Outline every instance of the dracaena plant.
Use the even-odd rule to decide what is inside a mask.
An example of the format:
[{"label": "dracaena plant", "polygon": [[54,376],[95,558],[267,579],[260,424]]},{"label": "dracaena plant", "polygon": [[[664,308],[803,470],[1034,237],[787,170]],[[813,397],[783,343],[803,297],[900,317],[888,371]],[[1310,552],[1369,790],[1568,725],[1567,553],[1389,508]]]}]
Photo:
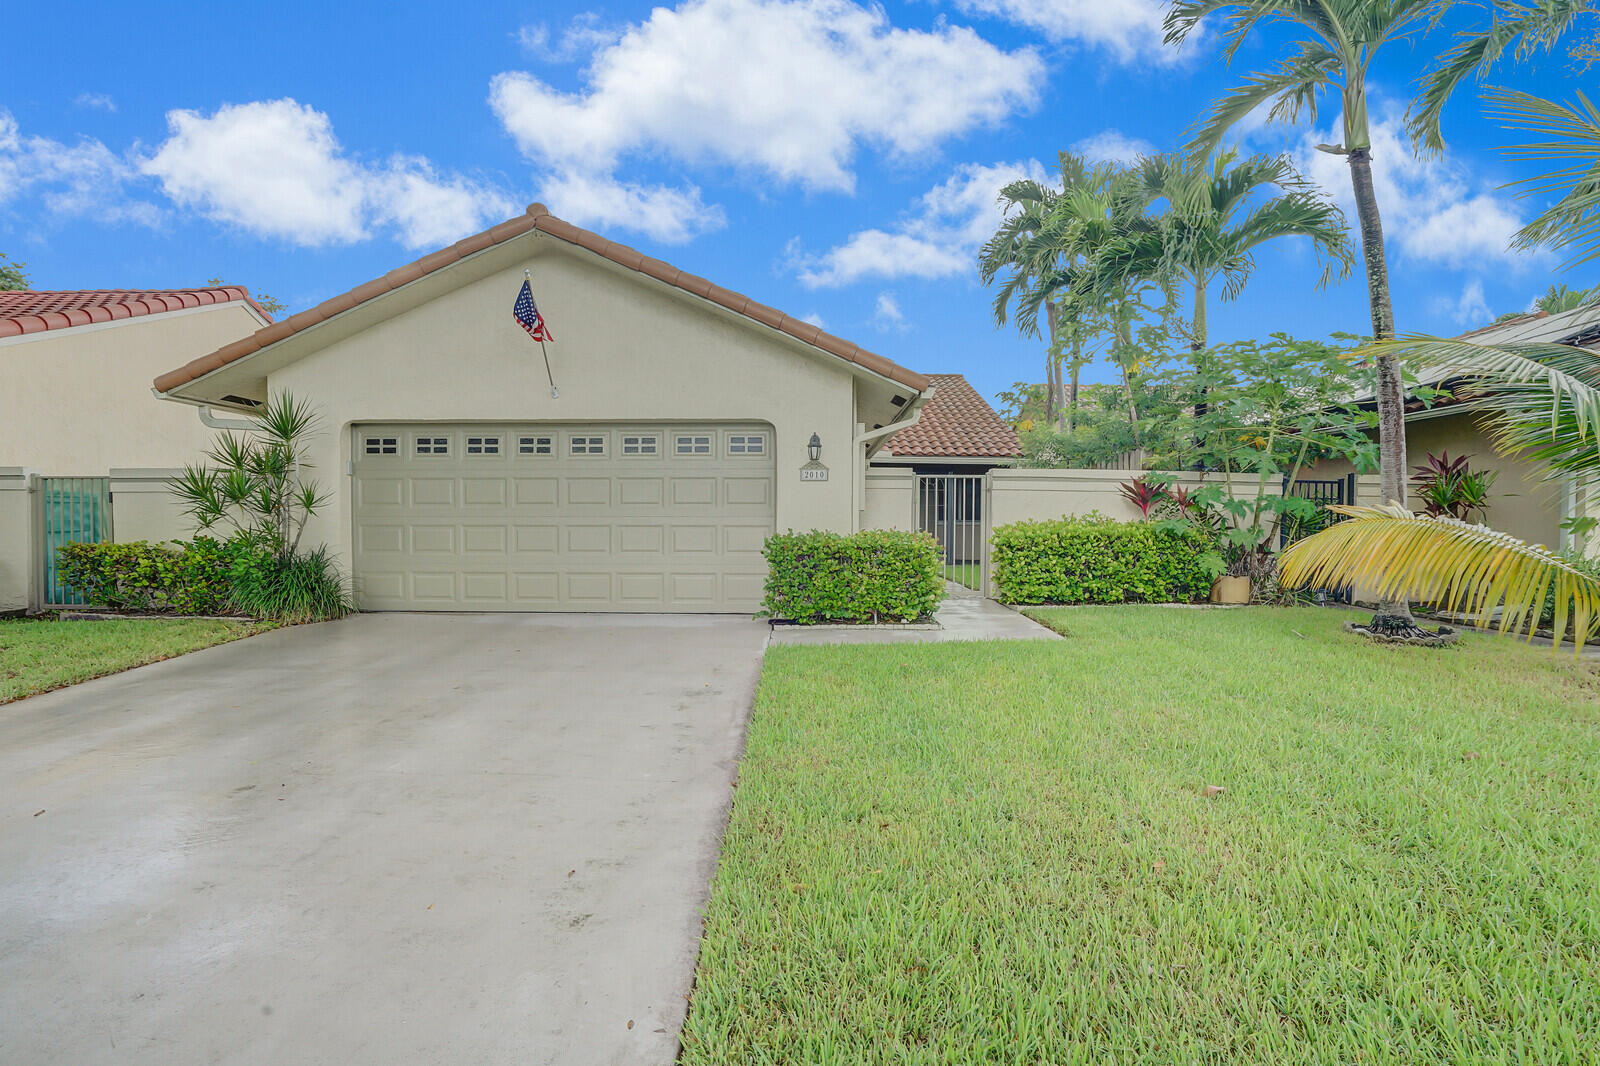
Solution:
[{"label": "dracaena plant", "polygon": [[1142,518],[1149,519],[1156,507],[1165,496],[1165,488],[1146,477],[1142,476],[1129,482],[1121,483],[1119,489],[1121,497],[1139,510]]},{"label": "dracaena plant", "polygon": [[1476,515],[1481,518],[1488,510],[1488,497],[1497,475],[1496,471],[1471,469],[1469,456],[1450,457],[1446,450],[1437,455],[1429,453],[1424,464],[1415,468],[1412,481],[1424,513],[1432,517],[1448,516],[1464,522]]},{"label": "dracaena plant", "polygon": [[271,397],[255,418],[255,427],[245,432],[224,431],[206,454],[207,464],[189,464],[171,485],[186,514],[203,530],[224,530],[251,540],[281,558],[294,557],[307,523],[329,500],[316,481],[305,476],[312,465],[306,456],[306,443],[320,423],[311,406],[286,392]]}]

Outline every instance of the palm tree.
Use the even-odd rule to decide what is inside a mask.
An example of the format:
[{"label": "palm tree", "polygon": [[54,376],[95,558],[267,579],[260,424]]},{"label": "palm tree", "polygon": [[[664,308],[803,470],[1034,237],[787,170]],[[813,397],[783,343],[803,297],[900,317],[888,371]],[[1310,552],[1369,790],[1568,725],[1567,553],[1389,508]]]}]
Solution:
[{"label": "palm tree", "polygon": [[[1222,299],[1236,299],[1254,270],[1254,250],[1271,240],[1294,236],[1310,237],[1324,267],[1317,287],[1325,286],[1335,275],[1348,276],[1352,261],[1343,214],[1330,202],[1307,189],[1287,156],[1258,155],[1240,161],[1236,152],[1226,149],[1204,163],[1177,154],[1145,158],[1137,168],[1146,203],[1166,202],[1167,210],[1157,218],[1158,227],[1137,268],[1156,274],[1176,272],[1192,289],[1191,349],[1200,353],[1208,344],[1208,293],[1214,280],[1223,279]],[[1266,190],[1279,190],[1279,194],[1262,202],[1257,195]]]},{"label": "palm tree", "polygon": [[[1066,345],[1071,348],[1072,394],[1065,406],[1071,412],[1076,402],[1078,372],[1084,360],[1083,351],[1098,326],[1112,334],[1114,355],[1132,347],[1132,323],[1142,311],[1140,283],[1092,287],[1086,283],[1104,250],[1124,244],[1134,230],[1145,224],[1133,173],[1110,163],[1090,165],[1081,157],[1063,151],[1057,162],[1062,185],[1058,191],[1024,179],[1003,188],[999,200],[1008,209],[1001,226],[980,251],[979,268],[986,284],[1006,273],[994,300],[996,322],[1003,325],[1011,316],[1025,335],[1037,336],[1039,314],[1044,312],[1052,340],[1051,363],[1058,368]],[[1137,411],[1125,359],[1119,359],[1128,393],[1131,423],[1137,436]],[[1051,381],[1060,386],[1059,369]]]},{"label": "palm tree", "polygon": [[1553,284],[1547,292],[1534,302],[1537,309],[1548,314],[1555,314],[1577,309],[1600,301],[1600,285],[1588,290],[1574,290],[1563,284]]},{"label": "palm tree", "polygon": [[[1289,22],[1302,32],[1288,57],[1274,70],[1255,74],[1216,104],[1209,119],[1200,127],[1189,146],[1195,155],[1210,155],[1231,127],[1262,105],[1270,103],[1269,120],[1288,122],[1316,120],[1321,95],[1336,88],[1342,100],[1342,142],[1318,148],[1347,159],[1364,252],[1373,336],[1381,341],[1395,336],[1395,329],[1381,218],[1372,177],[1366,74],[1377,52],[1388,43],[1399,40],[1442,10],[1448,0],[1176,0],[1165,19],[1166,41],[1181,45],[1209,14],[1227,17],[1225,56],[1229,63],[1255,31],[1272,22]],[[1405,505],[1407,470],[1403,382],[1400,365],[1387,355],[1377,358],[1377,398],[1381,495],[1386,503]],[[1374,629],[1406,632],[1416,629],[1406,602],[1383,602],[1372,622]]]}]

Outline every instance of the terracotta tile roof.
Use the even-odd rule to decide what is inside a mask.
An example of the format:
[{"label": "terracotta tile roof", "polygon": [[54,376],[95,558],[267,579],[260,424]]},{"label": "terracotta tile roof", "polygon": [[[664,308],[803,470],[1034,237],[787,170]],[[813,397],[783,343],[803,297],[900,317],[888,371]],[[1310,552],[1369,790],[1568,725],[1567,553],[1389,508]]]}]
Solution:
[{"label": "terracotta tile roof", "polygon": [[543,204],[533,203],[524,214],[391,271],[386,274],[156,378],[154,384],[157,391],[168,392],[302,330],[495,245],[536,230],[588,250],[611,261],[708,300],[919,392],[926,389],[930,379],[810,324],[637,251],[552,216]]},{"label": "terracotta tile roof", "polygon": [[256,304],[242,286],[227,286],[216,288],[156,290],[0,291],[0,338],[161,313],[195,307],[244,301],[270,322],[272,318]]},{"label": "terracotta tile roof", "polygon": [[928,377],[937,388],[917,423],[889,439],[883,450],[896,457],[939,458],[1009,458],[1019,456],[1021,451],[1016,431],[1003,420],[961,374],[933,374]]}]

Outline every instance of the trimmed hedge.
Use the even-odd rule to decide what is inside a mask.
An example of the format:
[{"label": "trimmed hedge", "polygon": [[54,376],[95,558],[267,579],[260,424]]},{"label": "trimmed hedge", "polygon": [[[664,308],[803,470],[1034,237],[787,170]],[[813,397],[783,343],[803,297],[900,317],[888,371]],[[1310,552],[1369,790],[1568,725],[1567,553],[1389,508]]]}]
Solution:
[{"label": "trimmed hedge", "polygon": [[1208,597],[1212,578],[1205,561],[1216,552],[1208,537],[1196,531],[1176,531],[1141,522],[1121,523],[1094,517],[1070,517],[1058,520],[1021,522],[996,528],[992,540],[993,579],[998,601],[1013,604],[1094,604],[1191,602]]},{"label": "trimmed hedge", "polygon": [[148,542],[69,544],[57,549],[59,579],[81,594],[90,606],[114,609],[204,615],[232,613],[230,571],[239,552],[235,545],[200,536],[190,543],[154,544]]},{"label": "trimmed hedge", "polygon": [[849,535],[814,531],[773,535],[763,549],[769,565],[762,614],[803,624],[844,623],[907,622],[930,615],[945,596],[938,544],[928,534],[887,531],[866,531]]}]

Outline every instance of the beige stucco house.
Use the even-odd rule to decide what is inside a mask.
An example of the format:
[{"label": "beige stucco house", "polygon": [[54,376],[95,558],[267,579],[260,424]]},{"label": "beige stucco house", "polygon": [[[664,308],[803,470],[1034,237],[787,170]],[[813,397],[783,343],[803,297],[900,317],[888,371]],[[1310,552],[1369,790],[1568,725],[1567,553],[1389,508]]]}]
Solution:
[{"label": "beige stucco house", "polygon": [[[307,542],[328,544],[351,574],[357,604],[364,609],[446,610],[747,611],[759,604],[765,574],[762,543],[773,530],[862,528],[869,458],[889,436],[913,423],[931,386],[928,379],[804,322],[551,216],[537,203],[524,214],[156,377],[161,396],[227,417],[284,390],[313,404],[323,421],[314,446],[315,466],[332,502],[308,527]],[[526,277],[554,339],[543,349],[513,317],[513,304]]]},{"label": "beige stucco house", "polygon": [[56,521],[58,537],[77,535],[94,526],[122,540],[161,539],[185,533],[164,484],[170,470],[199,460],[215,435],[190,412],[153,396],[149,379],[180,362],[253,333],[272,321],[240,286],[176,290],[0,291],[0,612],[38,605],[48,551],[46,522]]},{"label": "beige stucco house", "polygon": [[[1423,383],[1449,391],[1452,397],[1429,405],[1414,401],[1407,405],[1407,460],[1413,469],[1425,462],[1429,454],[1471,457],[1471,467],[1496,471],[1488,513],[1473,518],[1528,542],[1556,550],[1582,548],[1562,526],[1563,521],[1584,511],[1583,495],[1575,484],[1547,479],[1545,467],[1531,459],[1499,454],[1494,445],[1485,415],[1470,397],[1471,378],[1447,366],[1421,370],[1417,376]],[[1600,304],[1559,313],[1534,312],[1472,331],[1458,339],[1489,345],[1561,344],[1594,348],[1600,340]],[[1308,478],[1341,477],[1350,470],[1348,462],[1320,463]]]}]

